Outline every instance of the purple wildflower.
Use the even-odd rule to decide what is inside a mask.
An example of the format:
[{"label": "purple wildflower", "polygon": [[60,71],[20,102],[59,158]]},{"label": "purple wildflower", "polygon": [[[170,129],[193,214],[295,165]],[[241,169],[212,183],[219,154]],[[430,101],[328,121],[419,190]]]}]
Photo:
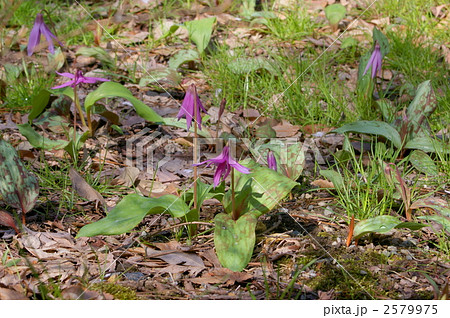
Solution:
[{"label": "purple wildflower", "polygon": [[53,38],[62,46],[62,44],[57,38],[50,30],[44,22],[42,13],[38,13],[36,17],[35,22],[32,29],[30,33],[27,50],[28,56],[31,56],[33,53],[35,48],[40,42],[41,35],[44,35],[48,43],[48,47],[50,52],[54,55],[54,51]]},{"label": "purple wildflower", "polygon": [[380,49],[380,45],[376,42],[375,47],[369,60],[364,71],[363,76],[365,75],[369,68],[370,67],[372,67],[371,77],[374,78],[376,74],[380,72],[381,71],[382,63],[382,57]]},{"label": "purple wildflower", "polygon": [[229,146],[225,146],[222,152],[218,157],[204,161],[193,165],[197,166],[202,165],[206,163],[208,168],[212,164],[217,166],[214,176],[213,182],[215,187],[220,184],[220,180],[223,176],[223,180],[225,180],[229,174],[232,168],[233,168],[244,174],[249,174],[251,170],[246,167],[241,165],[236,161],[232,158],[229,150]]},{"label": "purple wildflower", "polygon": [[197,92],[195,85],[191,83],[191,85],[186,92],[184,99],[182,103],[181,108],[177,116],[178,120],[179,119],[186,116],[187,126],[187,130],[189,130],[195,113],[194,108],[194,99],[196,99],[197,114],[196,119],[197,124],[199,129],[201,130],[201,126],[202,118],[200,112],[202,111],[207,114],[205,109],[202,104]]},{"label": "purple wildflower", "polygon": [[52,87],[52,89],[56,89],[65,87],[69,86],[74,87],[80,84],[81,83],[91,83],[89,84],[95,83],[98,81],[109,81],[108,79],[93,77],[87,77],[83,76],[82,72],[83,71],[79,70],[74,74],[76,75],[69,73],[63,73],[55,72],[58,74],[65,77],[71,78],[72,80],[58,86]]},{"label": "purple wildflower", "polygon": [[268,165],[269,168],[275,171],[277,171],[277,162],[275,156],[273,152],[269,150],[267,157],[267,161]]}]

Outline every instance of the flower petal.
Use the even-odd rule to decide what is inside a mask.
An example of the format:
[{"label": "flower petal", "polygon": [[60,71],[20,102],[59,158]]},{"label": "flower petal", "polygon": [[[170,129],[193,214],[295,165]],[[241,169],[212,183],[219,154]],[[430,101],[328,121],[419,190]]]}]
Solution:
[{"label": "flower petal", "polygon": [[32,29],[30,33],[27,49],[28,56],[31,56],[34,51],[34,48],[39,44],[40,40],[41,33],[40,32],[40,27],[43,22],[42,15],[43,14],[38,14],[35,20],[35,22]]},{"label": "flower petal", "polygon": [[69,81],[61,85],[55,86],[56,87],[51,87],[51,89],[57,89],[65,87],[70,86],[76,81],[73,80],[71,81]]}]

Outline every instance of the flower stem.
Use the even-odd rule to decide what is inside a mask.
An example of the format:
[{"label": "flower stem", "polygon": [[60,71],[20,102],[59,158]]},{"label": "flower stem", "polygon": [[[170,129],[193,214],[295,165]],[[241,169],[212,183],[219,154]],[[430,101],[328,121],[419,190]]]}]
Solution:
[{"label": "flower stem", "polygon": [[73,88],[74,92],[74,101],[76,108],[80,115],[81,121],[83,126],[86,127],[86,123],[83,115],[79,100],[77,92],[77,88],[76,86]]},{"label": "flower stem", "polygon": [[234,170],[232,167],[231,172],[231,187],[232,195],[231,193],[232,207],[232,217],[234,221],[237,221],[239,217],[240,216],[238,211],[236,210],[235,201],[235,194],[234,175]]},{"label": "flower stem", "polygon": [[[198,130],[197,117],[198,108],[197,105],[197,96],[198,95],[194,94],[194,130],[193,151],[193,160],[195,165],[198,161],[197,155],[198,143],[198,133],[197,128]],[[200,214],[199,207],[198,208],[197,187],[197,181],[198,175],[197,166],[193,166],[194,188],[194,210],[195,208],[198,212],[198,216]],[[196,234],[197,226],[193,224],[190,228],[190,233],[192,236]]]}]

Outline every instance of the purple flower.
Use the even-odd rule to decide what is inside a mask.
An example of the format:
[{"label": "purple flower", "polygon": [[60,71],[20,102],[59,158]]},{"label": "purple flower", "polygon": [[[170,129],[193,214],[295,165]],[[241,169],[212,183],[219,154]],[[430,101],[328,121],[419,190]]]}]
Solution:
[{"label": "purple flower", "polygon": [[184,99],[182,103],[181,108],[177,116],[178,119],[185,117],[187,122],[187,130],[189,130],[195,113],[194,110],[194,101],[196,98],[196,105],[197,109],[196,114],[197,112],[196,121],[200,130],[201,130],[201,126],[202,118],[200,112],[202,111],[207,114],[207,113],[201,102],[194,84],[191,85],[186,92]]},{"label": "purple flower", "polygon": [[269,150],[269,151],[267,155],[267,159],[268,167],[273,170],[276,171],[277,171],[277,162],[275,156],[273,152]]},{"label": "purple flower", "polygon": [[56,89],[69,86],[74,87],[80,84],[81,83],[91,83],[89,84],[95,83],[98,81],[109,81],[108,79],[93,77],[87,77],[83,76],[82,72],[83,71],[79,70],[74,75],[70,73],[63,73],[55,72],[58,74],[65,77],[71,78],[72,80],[65,83],[61,85],[50,88],[52,89]]},{"label": "purple flower", "polygon": [[370,67],[372,67],[371,77],[374,78],[376,74],[380,72],[381,71],[382,63],[382,57],[380,49],[380,45],[376,42],[375,47],[369,60],[364,71],[363,76],[365,75],[369,68]]},{"label": "purple flower", "polygon": [[57,38],[50,30],[44,22],[42,13],[38,13],[36,17],[34,25],[30,33],[27,50],[28,56],[31,56],[33,53],[35,48],[40,42],[41,35],[44,35],[48,43],[48,47],[50,52],[54,55],[54,51],[53,38],[62,46],[62,44]]},{"label": "purple flower", "polygon": [[220,180],[223,176],[223,181],[228,176],[232,168],[233,168],[244,174],[249,174],[251,170],[241,165],[232,158],[229,150],[229,146],[225,146],[222,152],[218,157],[204,161],[193,165],[197,166],[202,165],[206,163],[208,168],[212,164],[217,166],[214,176],[213,182],[215,187],[220,184]]}]

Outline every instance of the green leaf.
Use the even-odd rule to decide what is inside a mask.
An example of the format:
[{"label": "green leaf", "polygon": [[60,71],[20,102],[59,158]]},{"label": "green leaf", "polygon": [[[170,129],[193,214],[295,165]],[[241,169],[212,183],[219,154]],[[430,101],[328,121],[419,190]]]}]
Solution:
[{"label": "green leaf", "polygon": [[89,224],[80,229],[76,237],[89,237],[99,235],[115,235],[129,232],[141,222],[146,215],[150,214],[169,213],[174,217],[180,217],[184,216],[190,211],[188,206],[178,197],[174,195],[167,195],[157,198],[148,198],[135,194],[129,194],[121,201],[108,213],[106,217],[94,223]]},{"label": "green leaf", "polygon": [[9,205],[18,209],[24,214],[31,210],[34,206],[39,193],[39,184],[37,179],[33,174],[28,171],[20,159],[14,147],[2,139],[0,139],[0,194],[5,202]]},{"label": "green leaf", "polygon": [[295,181],[300,177],[305,165],[305,154],[302,143],[298,142],[290,143],[281,139],[273,139],[269,142],[271,143],[263,144],[248,145],[248,146],[254,157],[263,159],[264,163],[267,165],[266,159],[268,150],[272,150],[276,158],[278,171],[294,181]]},{"label": "green leaf", "polygon": [[118,83],[112,82],[104,82],[94,91],[88,94],[86,97],[84,105],[86,112],[90,112],[93,105],[99,100],[104,98],[113,97],[120,97],[126,99],[132,103],[138,115],[150,122],[161,123],[165,120],[160,116],[152,109],[141,101],[134,97],[128,89]]},{"label": "green leaf", "polygon": [[113,68],[115,65],[113,58],[102,48],[98,47],[82,47],[77,50],[76,55],[81,55],[91,57],[93,57],[97,59],[104,65],[108,68]]},{"label": "green leaf", "polygon": [[409,139],[416,137],[420,131],[425,131],[429,130],[427,126],[427,119],[435,110],[437,106],[437,100],[433,88],[432,88],[430,80],[427,80],[419,85],[416,91],[416,94],[413,100],[407,109],[406,114],[408,121],[408,131],[410,132]]},{"label": "green leaf", "polygon": [[[162,124],[175,127],[186,129],[187,127],[186,123],[186,119],[182,118],[181,119],[166,117],[167,118],[162,118]],[[212,136],[209,133],[206,129],[202,129],[197,131],[198,135],[207,138]],[[190,129],[190,132],[194,133],[194,126],[192,125]]]},{"label": "green leaf", "polygon": [[441,215],[428,215],[424,216],[420,216],[417,218],[429,221],[433,221],[438,223],[442,225],[444,230],[448,233],[450,234],[450,219]]},{"label": "green leaf", "polygon": [[436,197],[430,197],[426,198],[420,199],[414,202],[410,207],[410,209],[417,209],[421,207],[431,208],[432,209],[446,217],[450,217],[450,209],[448,204],[446,200]]},{"label": "green leaf", "polygon": [[[180,81],[181,81],[181,77],[176,71],[176,70],[169,68],[160,68],[156,69],[151,69],[147,70],[148,73],[149,74],[141,78],[138,85],[144,87],[142,86],[147,86],[149,84],[158,82],[163,81],[169,82],[171,85],[175,86],[179,85]],[[170,59],[169,61],[169,66],[170,64]]]},{"label": "green leaf", "polygon": [[213,27],[216,21],[216,17],[210,17],[198,20],[194,20],[185,22],[185,25],[189,33],[189,39],[196,44],[198,51],[201,55],[209,43],[213,29]]},{"label": "green leaf", "polygon": [[180,50],[170,58],[168,63],[169,67],[169,69],[173,70],[177,70],[181,65],[190,61],[194,61],[199,60],[200,57],[198,52],[194,50]]},{"label": "green leaf", "polygon": [[327,6],[325,9],[325,13],[326,17],[332,26],[333,25],[337,25],[346,15],[346,8],[341,4],[334,4]]},{"label": "green leaf", "polygon": [[432,159],[424,152],[420,150],[414,150],[410,155],[409,160],[414,167],[421,172],[431,176],[434,176],[438,174],[438,170],[437,167]]},{"label": "green leaf", "polygon": [[214,240],[216,252],[220,263],[225,267],[233,271],[242,271],[247,265],[251,259],[253,253],[255,242],[255,229],[257,222],[257,216],[251,213],[244,214],[236,221],[233,220],[229,214],[221,213],[214,218],[215,225]]},{"label": "green leaf", "polygon": [[[246,160],[239,163],[251,169],[251,174],[243,174],[235,170],[235,189],[236,193],[243,191],[245,186],[251,185],[250,197],[248,203],[249,206],[248,211],[258,216],[268,212],[274,208],[297,184],[297,183],[287,177],[268,168],[259,166],[257,163],[249,159]],[[231,208],[231,191],[228,191],[225,195],[223,201],[224,207],[228,212]]]},{"label": "green leaf", "polygon": [[408,141],[404,147],[404,148],[409,149],[417,149],[421,150],[425,152],[442,153],[442,154],[446,153],[450,153],[450,145],[447,143],[440,140],[431,138],[429,137],[421,136]]},{"label": "green leaf", "polygon": [[380,51],[383,59],[388,53],[389,53],[390,49],[389,41],[385,35],[375,27],[374,26],[373,33],[373,37],[374,43],[377,42],[378,42],[380,46]]},{"label": "green leaf", "polygon": [[363,120],[347,124],[339,128],[332,131],[332,132],[339,133],[343,134],[348,132],[368,134],[375,135],[380,135],[386,138],[392,142],[395,147],[401,148],[402,142],[399,134],[393,127],[388,124],[384,122],[378,121],[369,121]]},{"label": "green leaf", "polygon": [[47,90],[41,90],[33,99],[31,102],[32,106],[32,108],[28,116],[28,120],[30,123],[42,113],[46,107],[49,101],[50,97],[50,92]]},{"label": "green leaf", "polygon": [[357,46],[359,42],[355,38],[351,37],[349,37],[342,40],[340,48],[343,49],[350,47],[352,47]]},{"label": "green leaf", "polygon": [[344,181],[342,177],[337,171],[331,170],[321,170],[320,173],[321,175],[331,181],[336,189],[339,190],[343,190],[344,188]]},{"label": "green leaf", "polygon": [[53,140],[46,138],[35,131],[30,124],[26,123],[27,124],[18,124],[19,132],[24,136],[25,136],[32,146],[39,149],[52,150],[62,149],[66,147],[70,142],[66,140]]},{"label": "green leaf", "polygon": [[278,70],[272,61],[266,58],[262,57],[251,57],[247,58],[237,58],[231,62],[227,66],[232,72],[236,74],[246,74],[262,69],[268,70],[267,71],[272,74],[277,74]]},{"label": "green leaf", "polygon": [[402,222],[397,218],[393,216],[387,215],[383,215],[367,219],[360,222],[355,225],[354,232],[354,239],[358,239],[364,235],[370,233],[384,233],[389,231],[395,228],[407,228],[412,230],[416,230],[426,226],[418,223],[410,222]]}]

